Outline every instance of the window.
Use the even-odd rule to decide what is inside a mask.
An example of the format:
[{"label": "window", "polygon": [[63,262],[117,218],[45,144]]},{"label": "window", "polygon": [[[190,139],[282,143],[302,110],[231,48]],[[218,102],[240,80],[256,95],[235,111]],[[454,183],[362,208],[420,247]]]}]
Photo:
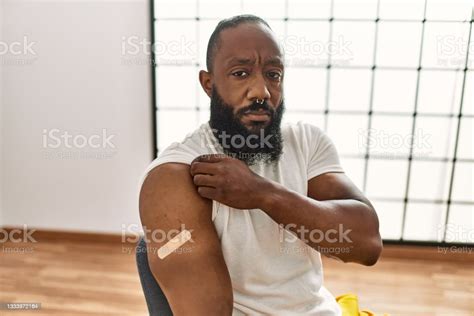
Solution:
[{"label": "window", "polygon": [[276,0],[187,0],[152,0],[154,7],[153,29],[155,46],[154,58],[157,153],[174,141],[179,141],[209,118],[209,100],[198,83],[198,71],[205,68],[205,55],[209,36],[221,18],[244,13],[252,13],[266,19],[284,45],[286,54],[285,97],[286,111],[284,121],[294,122],[304,120],[324,129],[335,143],[347,174],[374,204],[379,214],[382,237],[386,240],[461,243],[474,243],[473,223],[474,219],[474,150],[473,145],[474,125],[474,54],[472,24],[472,5],[470,1],[426,0],[401,1],[397,0]]}]

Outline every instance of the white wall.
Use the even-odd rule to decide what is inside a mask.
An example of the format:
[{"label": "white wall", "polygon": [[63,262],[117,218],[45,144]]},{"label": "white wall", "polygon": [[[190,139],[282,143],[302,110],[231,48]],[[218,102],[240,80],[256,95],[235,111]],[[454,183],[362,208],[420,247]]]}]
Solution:
[{"label": "white wall", "polygon": [[[147,0],[127,1],[74,1],[4,0],[4,39],[10,42],[27,40],[34,45],[22,56],[11,56],[17,61],[22,58],[25,64],[4,66],[3,77],[4,110],[3,121],[3,216],[6,226],[26,225],[36,228],[120,233],[122,225],[139,223],[137,204],[139,178],[152,157],[150,66],[146,65],[123,65],[123,59],[137,56],[122,56],[122,37],[133,36],[149,38],[149,5]],[[101,135],[105,128],[107,135],[113,135],[112,142],[115,148],[96,149],[89,146],[82,148],[67,148],[64,140],[59,148],[45,148],[44,134],[55,129],[76,136]],[[95,154],[98,150],[111,155],[105,159],[83,158],[82,154]],[[143,53],[138,56],[142,61],[147,58]],[[55,144],[54,140],[47,138],[48,144]]]}]

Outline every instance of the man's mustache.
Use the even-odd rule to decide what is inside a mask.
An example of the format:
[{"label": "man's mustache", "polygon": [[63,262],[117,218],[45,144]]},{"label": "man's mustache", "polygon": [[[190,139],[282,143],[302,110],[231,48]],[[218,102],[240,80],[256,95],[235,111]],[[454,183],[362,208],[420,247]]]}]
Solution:
[{"label": "man's mustache", "polygon": [[273,117],[275,112],[273,108],[270,107],[266,101],[265,102],[261,104],[256,102],[254,102],[250,105],[238,110],[236,114],[239,116],[243,116],[247,111],[255,111],[264,110],[264,111],[269,113],[271,117]]}]

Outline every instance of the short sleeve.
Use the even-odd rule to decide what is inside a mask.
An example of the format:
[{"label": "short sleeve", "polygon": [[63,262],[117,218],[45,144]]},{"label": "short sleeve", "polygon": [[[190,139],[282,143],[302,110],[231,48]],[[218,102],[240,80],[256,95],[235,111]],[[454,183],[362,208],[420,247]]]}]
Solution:
[{"label": "short sleeve", "polygon": [[163,152],[148,165],[139,182],[139,187],[141,187],[149,173],[155,168],[160,165],[166,163],[179,163],[186,164],[190,165],[193,160],[200,154],[195,152],[187,146],[180,143],[176,142],[169,145]]},{"label": "short sleeve", "polygon": [[309,155],[307,172],[308,176],[308,180],[327,172],[344,172],[340,162],[337,150],[334,144],[326,133],[325,133],[319,128],[310,124],[305,124],[306,135],[308,144]]}]

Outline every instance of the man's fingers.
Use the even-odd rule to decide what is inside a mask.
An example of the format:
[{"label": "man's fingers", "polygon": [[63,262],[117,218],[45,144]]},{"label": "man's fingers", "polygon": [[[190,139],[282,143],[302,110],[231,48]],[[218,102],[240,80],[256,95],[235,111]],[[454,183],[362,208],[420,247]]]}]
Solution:
[{"label": "man's fingers", "polygon": [[191,164],[195,162],[210,162],[208,163],[218,162],[229,158],[227,155],[223,154],[204,154],[206,155],[201,155],[195,158],[191,163]]},{"label": "man's fingers", "polygon": [[193,176],[197,174],[212,174],[210,175],[216,174],[218,170],[218,166],[216,164],[196,161],[191,163],[190,170],[191,175]]},{"label": "man's fingers", "polygon": [[190,172],[192,176],[193,176],[199,173],[208,174],[216,174],[218,171],[218,165],[215,163],[221,162],[227,159],[230,159],[230,157],[224,154],[207,154],[205,155],[201,155],[195,158],[191,163],[190,168]]},{"label": "man's fingers", "polygon": [[214,176],[210,175],[201,174],[197,174],[193,176],[193,181],[196,186],[203,186],[212,187],[216,187],[216,181]]},{"label": "man's fingers", "polygon": [[210,200],[215,200],[215,195],[216,197],[217,190],[214,188],[203,186],[199,186],[197,189],[199,195],[205,198],[212,199]]}]

